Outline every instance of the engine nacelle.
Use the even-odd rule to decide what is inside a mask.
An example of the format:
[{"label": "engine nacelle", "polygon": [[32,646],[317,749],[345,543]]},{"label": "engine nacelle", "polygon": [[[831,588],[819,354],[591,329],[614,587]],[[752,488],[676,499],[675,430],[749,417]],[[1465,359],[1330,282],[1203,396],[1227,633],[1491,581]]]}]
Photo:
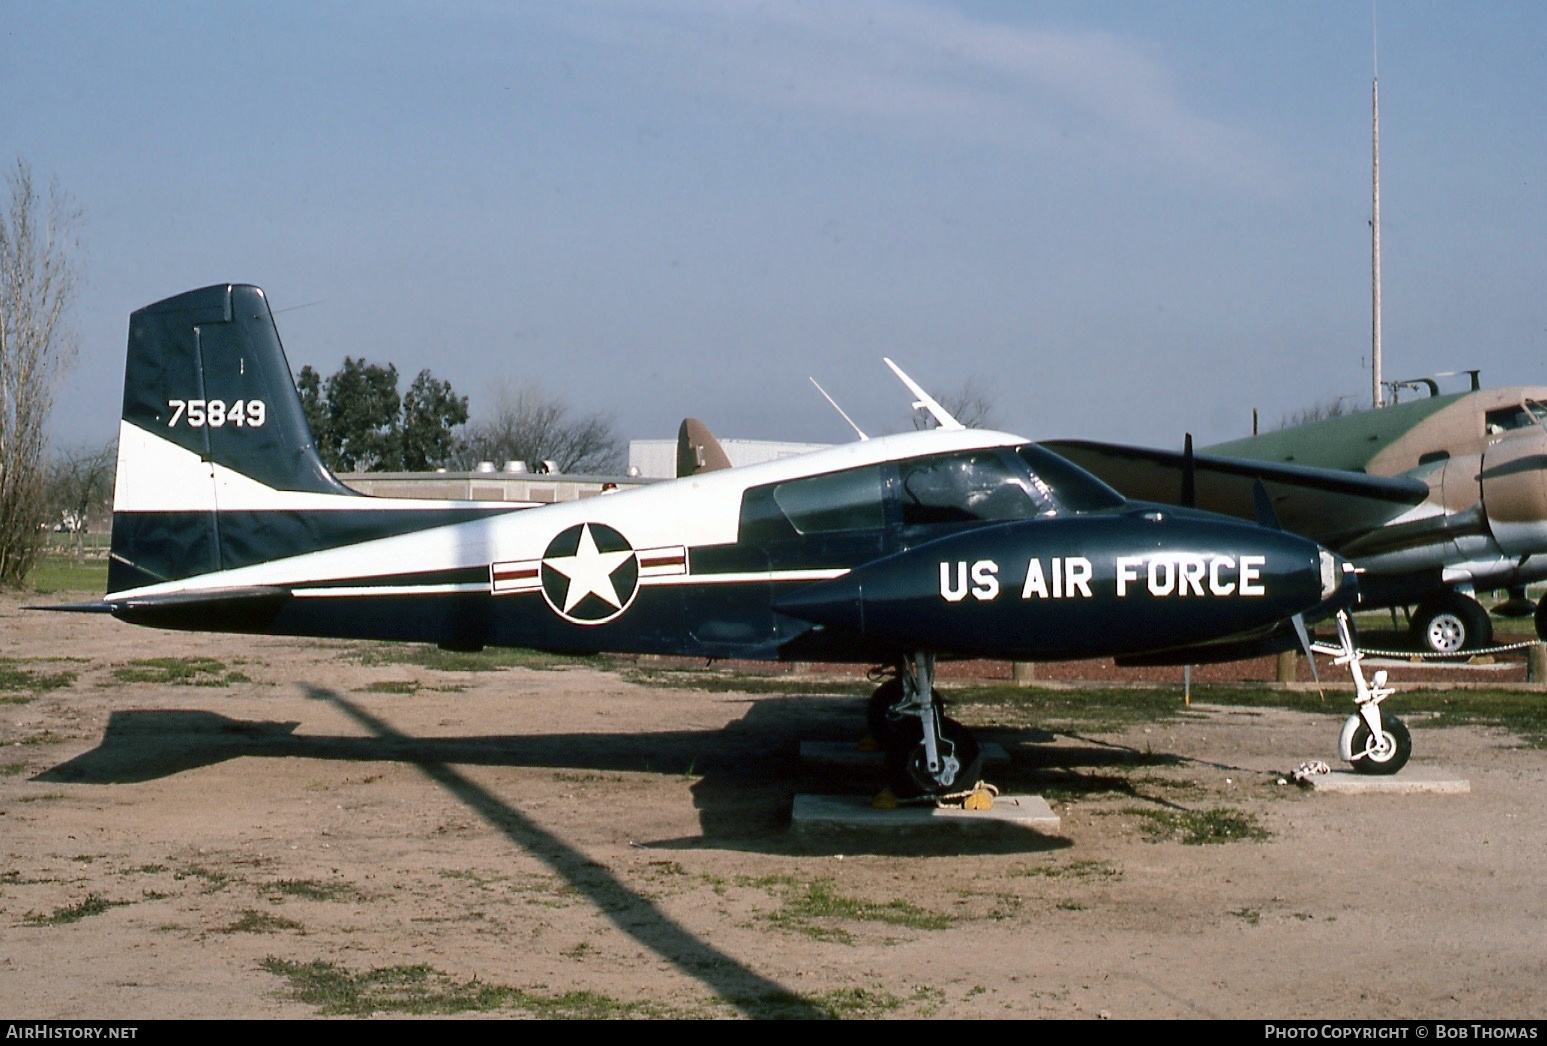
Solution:
[{"label": "engine nacelle", "polygon": [[1485,449],[1479,478],[1483,504],[1489,530],[1501,550],[1507,555],[1522,556],[1547,552],[1547,432],[1533,427],[1514,432]]}]

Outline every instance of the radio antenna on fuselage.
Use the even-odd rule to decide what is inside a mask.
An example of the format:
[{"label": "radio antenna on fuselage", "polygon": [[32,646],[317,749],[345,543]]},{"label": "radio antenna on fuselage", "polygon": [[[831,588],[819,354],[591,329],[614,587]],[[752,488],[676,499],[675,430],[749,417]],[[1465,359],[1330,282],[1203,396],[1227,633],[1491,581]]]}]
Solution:
[{"label": "radio antenna on fuselage", "polygon": [[829,403],[843,418],[856,433],[860,441],[867,441],[868,437],[853,421],[847,414],[813,377],[808,377],[811,382]]}]

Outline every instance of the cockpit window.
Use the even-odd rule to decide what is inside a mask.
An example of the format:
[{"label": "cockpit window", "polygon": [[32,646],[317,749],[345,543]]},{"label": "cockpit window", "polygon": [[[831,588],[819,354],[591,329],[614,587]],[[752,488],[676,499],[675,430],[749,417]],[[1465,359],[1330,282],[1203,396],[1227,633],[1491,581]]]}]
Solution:
[{"label": "cockpit window", "polygon": [[1485,413],[1485,431],[1491,435],[1528,427],[1536,422],[1525,405],[1518,404],[1489,411]]},{"label": "cockpit window", "polygon": [[794,528],[801,534],[840,532],[880,528],[884,525],[883,486],[879,467],[873,466],[784,482],[773,487],[773,499]]},{"label": "cockpit window", "polygon": [[1039,514],[1039,506],[1028,489],[1025,476],[1018,475],[998,452],[990,450],[907,460],[899,463],[902,521],[908,525],[936,524],[969,521],[1001,521],[1029,518]]},{"label": "cockpit window", "polygon": [[1015,449],[1016,453],[1028,467],[1037,486],[1047,491],[1061,508],[1070,512],[1086,512],[1118,507],[1126,501],[1119,493],[1093,475],[1061,457],[1035,444],[1025,444]]}]

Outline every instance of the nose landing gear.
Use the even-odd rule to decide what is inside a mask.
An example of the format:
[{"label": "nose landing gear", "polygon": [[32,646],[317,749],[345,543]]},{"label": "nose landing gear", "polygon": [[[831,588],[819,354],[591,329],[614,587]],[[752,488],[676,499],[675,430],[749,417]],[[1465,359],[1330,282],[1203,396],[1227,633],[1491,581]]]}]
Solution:
[{"label": "nose landing gear", "polygon": [[1383,716],[1379,707],[1381,702],[1395,692],[1394,688],[1386,686],[1387,672],[1381,669],[1375,673],[1371,682],[1366,682],[1361,663],[1363,655],[1355,648],[1346,611],[1340,611],[1337,616],[1340,651],[1333,663],[1348,666],[1356,688],[1356,712],[1343,724],[1339,744],[1340,754],[1358,774],[1393,775],[1405,766],[1411,754],[1411,736],[1405,724],[1395,716]]}]

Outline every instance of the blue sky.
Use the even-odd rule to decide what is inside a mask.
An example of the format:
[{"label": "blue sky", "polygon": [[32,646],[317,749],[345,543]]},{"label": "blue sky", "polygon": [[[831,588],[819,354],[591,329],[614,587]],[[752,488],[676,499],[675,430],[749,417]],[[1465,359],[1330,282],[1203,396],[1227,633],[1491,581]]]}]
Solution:
[{"label": "blue sky", "polygon": [[[0,140],[41,178],[56,177],[85,208],[88,284],[76,313],[81,354],[56,403],[57,442],[103,442],[115,433],[127,313],[152,301],[211,282],[254,282],[268,291],[291,362],[331,373],[346,354],[433,372],[470,397],[475,418],[496,387],[536,377],[581,410],[612,412],[626,437],[666,437],[690,413],[724,436],[841,442],[849,430],[805,380],[812,374],[871,432],[907,427],[907,394],[880,365],[888,354],[939,396],[974,378],[994,391],[999,426],[1033,437],[1080,436],[1177,446],[1188,429],[1206,443],[1248,433],[1254,406],[1271,425],[1296,408],[1344,395],[1368,399],[1371,13],[1369,3],[844,3],[573,0],[563,3],[0,3]],[[1385,369],[1388,379],[1480,366],[1487,384],[1547,384],[1547,117],[1547,4],[1403,2],[1379,8]]]}]

